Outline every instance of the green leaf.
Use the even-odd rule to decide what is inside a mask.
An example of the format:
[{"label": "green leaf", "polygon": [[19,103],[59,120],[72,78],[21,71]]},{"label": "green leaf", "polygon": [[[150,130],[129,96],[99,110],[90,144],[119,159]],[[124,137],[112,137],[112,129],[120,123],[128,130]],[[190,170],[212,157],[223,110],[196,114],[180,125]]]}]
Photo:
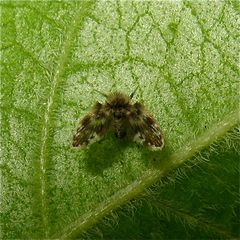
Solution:
[{"label": "green leaf", "polygon": [[[84,231],[92,228],[95,223],[121,205],[127,202],[174,169],[187,162],[196,154],[212,144],[217,138],[224,137],[239,121],[239,94],[238,69],[239,35],[237,23],[238,4],[233,1],[206,2],[202,1],[153,2],[143,1],[81,1],[39,2],[3,1],[1,5],[1,177],[1,239],[34,238],[42,239],[75,237]],[[127,140],[120,141],[110,134],[102,141],[82,150],[76,150],[71,147],[72,132],[80,118],[84,116],[95,102],[105,100],[99,92],[108,93],[118,89],[130,95],[137,86],[138,88],[133,100],[142,102],[153,115],[164,132],[166,147],[162,152],[151,152]],[[230,178],[234,175],[236,171],[224,165],[219,171],[228,171]],[[190,189],[183,194],[177,193],[175,198],[187,199]],[[224,145],[218,155],[224,156],[228,146]],[[202,178],[194,179],[199,185],[204,184]],[[176,210],[181,210],[182,206],[174,206]]]},{"label": "green leaf", "polygon": [[187,162],[185,166],[170,174],[145,192],[138,199],[131,202],[121,209],[112,213],[86,233],[80,236],[80,239],[234,239],[240,236],[239,224],[240,226],[239,181],[236,185],[236,179],[239,179],[240,171],[239,165],[240,151],[240,139],[239,128],[224,137],[226,138],[217,142]]}]

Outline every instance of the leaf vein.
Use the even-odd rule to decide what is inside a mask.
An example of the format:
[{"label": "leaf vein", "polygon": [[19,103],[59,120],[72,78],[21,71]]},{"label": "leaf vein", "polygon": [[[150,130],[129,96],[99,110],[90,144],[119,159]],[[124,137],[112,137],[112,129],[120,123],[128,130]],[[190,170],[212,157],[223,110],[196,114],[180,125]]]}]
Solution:
[{"label": "leaf vein", "polygon": [[43,227],[45,230],[45,237],[48,237],[50,229],[49,228],[48,218],[47,216],[48,211],[46,195],[46,165],[48,160],[47,157],[47,148],[48,148],[47,144],[53,119],[54,111],[55,106],[60,85],[63,79],[63,75],[67,66],[68,59],[71,49],[72,42],[73,42],[79,28],[93,3],[93,1],[87,1],[82,3],[77,11],[75,16],[74,16],[67,35],[66,40],[63,46],[63,50],[60,56],[58,65],[54,76],[52,85],[51,87],[47,105],[44,116],[44,121],[42,129],[41,145],[40,154],[40,185],[41,199],[42,221]]},{"label": "leaf vein", "polygon": [[233,112],[227,116],[220,122],[216,125],[211,128],[198,138],[189,143],[174,153],[167,159],[165,159],[161,169],[148,170],[145,174],[124,189],[119,191],[111,197],[105,202],[100,204],[96,209],[81,216],[81,217],[71,224],[60,233],[56,235],[52,236],[52,238],[69,239],[77,236],[84,231],[88,229],[94,224],[109,213],[121,205],[125,204],[128,201],[140,194],[148,187],[157,181],[168,173],[182,164],[192,157],[201,150],[206,147],[210,145],[223,136],[239,122],[239,110]]}]

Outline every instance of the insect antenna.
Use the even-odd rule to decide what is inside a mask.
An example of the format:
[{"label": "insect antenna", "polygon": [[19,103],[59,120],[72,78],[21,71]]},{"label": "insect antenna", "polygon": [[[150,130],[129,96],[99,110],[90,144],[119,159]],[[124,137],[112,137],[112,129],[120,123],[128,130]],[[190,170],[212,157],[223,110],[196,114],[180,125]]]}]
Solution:
[{"label": "insect antenna", "polygon": [[134,91],[130,94],[129,98],[132,99],[134,95],[139,87],[140,86],[137,86]]},{"label": "insect antenna", "polygon": [[105,97],[106,99],[108,96],[108,95],[104,93],[103,93],[100,91],[94,88],[93,84],[92,83],[87,81],[87,83],[93,88],[91,89]]},{"label": "insect antenna", "polygon": [[100,94],[106,98],[108,97],[108,95],[98,90],[94,89],[93,88],[94,91]]}]

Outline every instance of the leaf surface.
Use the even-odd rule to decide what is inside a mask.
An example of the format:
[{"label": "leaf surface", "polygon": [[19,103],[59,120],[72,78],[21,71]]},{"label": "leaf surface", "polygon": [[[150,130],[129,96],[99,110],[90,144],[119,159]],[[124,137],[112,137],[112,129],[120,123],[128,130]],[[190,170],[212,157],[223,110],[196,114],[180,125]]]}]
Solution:
[{"label": "leaf surface", "polygon": [[[239,35],[237,25],[237,5],[230,2],[149,2],[125,1],[107,2],[103,1],[59,2],[1,2],[1,144],[2,152],[1,163],[2,239],[23,238],[71,238],[91,227],[96,222],[111,211],[140,193],[147,187],[169,172],[188,160],[199,151],[208,146],[218,138],[223,136],[238,123],[239,105],[238,58],[236,54],[239,50]],[[71,147],[72,132],[78,122],[91,108],[96,101],[104,102],[104,97],[98,92],[107,93],[118,89],[129,95],[138,87],[133,100],[142,102],[153,115],[163,131],[166,144],[164,151],[152,153],[128,140],[120,141],[110,134],[101,142],[82,150],[76,150]]]},{"label": "leaf surface", "polygon": [[87,232],[79,236],[79,238],[88,239],[237,239],[240,235],[239,227],[240,223],[239,184],[235,180],[239,178],[240,172],[239,164],[240,152],[240,138],[239,129],[235,129],[225,136],[224,140],[219,140],[203,151],[195,156],[182,166],[175,171],[169,174],[139,196],[120,209],[111,213]]}]

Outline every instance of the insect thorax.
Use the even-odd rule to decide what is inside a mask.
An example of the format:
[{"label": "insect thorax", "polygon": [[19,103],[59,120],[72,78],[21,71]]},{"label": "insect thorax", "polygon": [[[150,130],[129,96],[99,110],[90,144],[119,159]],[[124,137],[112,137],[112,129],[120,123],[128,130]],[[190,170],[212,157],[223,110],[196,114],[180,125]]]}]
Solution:
[{"label": "insect thorax", "polygon": [[122,138],[126,136],[126,130],[127,132],[125,123],[126,122],[117,120],[113,122],[113,127],[115,136],[118,138]]}]

